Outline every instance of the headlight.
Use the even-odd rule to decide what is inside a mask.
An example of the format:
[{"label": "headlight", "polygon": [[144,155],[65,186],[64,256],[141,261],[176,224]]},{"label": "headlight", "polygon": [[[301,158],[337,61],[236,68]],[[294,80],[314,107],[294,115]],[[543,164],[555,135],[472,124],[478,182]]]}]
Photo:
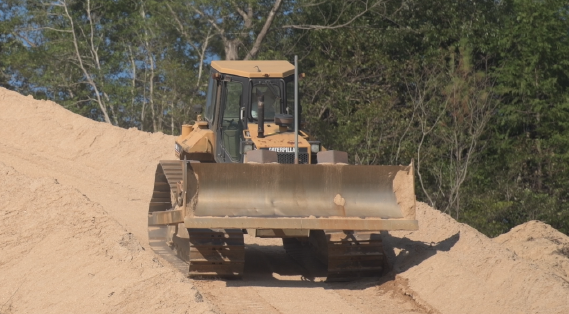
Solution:
[{"label": "headlight", "polygon": [[308,143],[310,143],[311,151],[313,153],[318,153],[320,150],[321,143],[318,141],[312,141]]}]

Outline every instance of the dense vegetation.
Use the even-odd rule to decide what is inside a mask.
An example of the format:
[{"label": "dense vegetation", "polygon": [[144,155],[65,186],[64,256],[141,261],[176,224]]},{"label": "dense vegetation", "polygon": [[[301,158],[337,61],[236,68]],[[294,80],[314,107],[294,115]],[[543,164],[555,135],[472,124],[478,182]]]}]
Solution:
[{"label": "dense vegetation", "polygon": [[353,161],[360,164],[403,164],[415,160],[417,198],[490,235],[496,235],[530,219],[543,220],[565,233],[569,233],[569,106],[569,5],[564,0],[442,1],[396,0],[300,1],[274,0],[250,1],[63,0],[53,1],[0,0],[0,85],[37,98],[50,99],[79,114],[115,125],[176,134],[182,123],[193,118],[190,107],[203,101],[209,61],[213,59],[291,59],[299,54],[301,71],[308,75],[301,83],[302,102],[309,131],[329,147],[348,151]]}]

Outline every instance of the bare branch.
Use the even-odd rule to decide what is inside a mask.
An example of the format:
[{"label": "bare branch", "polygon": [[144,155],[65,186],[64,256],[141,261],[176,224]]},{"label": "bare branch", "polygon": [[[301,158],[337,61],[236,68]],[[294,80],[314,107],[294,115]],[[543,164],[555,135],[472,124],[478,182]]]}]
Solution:
[{"label": "bare branch", "polygon": [[198,72],[198,77],[196,85],[197,88],[199,88],[201,80],[203,68],[203,65],[206,52],[209,41],[213,36],[209,35],[211,34],[211,28],[210,28],[206,37],[205,41],[202,46],[202,49],[200,55],[200,60]]},{"label": "bare branch", "polygon": [[186,38],[187,43],[191,45],[193,49],[197,51],[199,49],[194,44],[191,39],[190,35],[186,32],[185,28],[180,20],[177,15],[172,8],[169,3],[165,3],[173,17],[176,22],[178,31]]},{"label": "bare branch", "polygon": [[225,37],[223,37],[223,36],[225,32],[224,30],[220,28],[214,20],[195,7],[193,6],[190,7],[197,13],[206,19],[220,34],[224,40],[225,42]]},{"label": "bare branch", "polygon": [[90,27],[90,49],[95,61],[98,70],[100,70],[100,64],[98,54],[94,44],[94,27],[92,19],[91,14],[90,0],[87,0],[87,15]]},{"label": "bare branch", "polygon": [[30,39],[25,36],[19,34],[15,32],[10,33],[14,36],[19,38],[26,42],[28,45],[34,48],[35,48],[38,46],[30,40]]},{"label": "bare branch", "polygon": [[73,40],[73,44],[75,49],[77,60],[78,58],[79,65],[87,80],[94,90],[95,94],[97,98],[97,102],[103,114],[105,122],[111,124],[111,122],[107,112],[106,107],[102,99],[101,99],[99,91],[96,85],[88,71],[85,68],[79,51],[78,42],[75,34],[74,25],[73,19],[69,13],[67,3],[63,0],[59,2],[62,6],[64,8],[65,14],[70,23],[71,29],[70,33],[72,34]]},{"label": "bare branch", "polygon": [[[252,20],[250,16],[238,6],[234,0],[231,0],[231,3],[239,14],[241,15],[245,23],[245,27],[248,28],[250,28],[252,23]],[[249,12],[253,13],[252,12],[252,9],[250,4],[248,7]]]},{"label": "bare branch", "polygon": [[[37,27],[39,28],[26,29],[29,30],[35,31],[40,30],[49,30],[64,33],[70,33],[73,31],[69,30],[63,30],[50,27]],[[25,28],[24,30],[26,30]]]},{"label": "bare branch", "polygon": [[260,46],[266,35],[275,17],[276,13],[279,9],[282,3],[282,0],[276,0],[269,14],[261,31],[258,35],[252,48],[248,53],[244,59],[244,60],[248,60],[256,56],[259,50]]},{"label": "bare branch", "polygon": [[[156,110],[154,102],[154,79],[155,75],[154,68],[155,68],[154,61],[154,57],[151,50],[148,38],[148,29],[144,26],[144,43],[147,61],[148,59],[150,63],[149,93],[149,100],[151,109],[153,126],[153,132],[158,132],[161,128],[161,124],[156,121],[160,118],[157,117]],[[144,6],[141,6],[141,10],[140,13],[142,18],[146,20],[146,15],[145,11]]]},{"label": "bare branch", "polygon": [[344,7],[334,22],[329,25],[313,25],[309,24],[299,25],[285,25],[281,28],[289,28],[307,30],[336,29],[346,27],[368,12],[372,9],[380,5],[384,1],[380,0],[370,6],[368,1],[365,2],[365,9],[351,18],[350,20],[346,22],[341,24],[337,24],[339,20],[342,16],[345,10]]}]

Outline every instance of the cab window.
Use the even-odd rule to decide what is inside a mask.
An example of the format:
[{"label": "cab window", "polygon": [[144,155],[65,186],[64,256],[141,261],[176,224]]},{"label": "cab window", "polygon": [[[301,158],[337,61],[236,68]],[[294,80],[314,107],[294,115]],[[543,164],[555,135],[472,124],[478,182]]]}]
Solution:
[{"label": "cab window", "polygon": [[250,100],[251,98],[251,117],[256,121],[258,117],[258,96],[263,95],[264,97],[264,120],[274,120],[275,114],[281,113],[281,98],[282,98],[279,86],[277,82],[261,82],[263,83],[254,84],[252,90]]},{"label": "cab window", "polygon": [[226,83],[225,106],[224,108],[221,126],[222,127],[223,147],[226,153],[230,157],[232,161],[236,161],[240,160],[240,146],[241,136],[243,129],[243,125],[239,118],[240,116],[240,106],[242,95],[242,83],[231,81]]},{"label": "cab window", "polygon": [[214,111],[215,104],[217,96],[217,80],[213,79],[212,75],[210,75],[207,94],[205,115],[205,119],[211,122],[213,121]]}]

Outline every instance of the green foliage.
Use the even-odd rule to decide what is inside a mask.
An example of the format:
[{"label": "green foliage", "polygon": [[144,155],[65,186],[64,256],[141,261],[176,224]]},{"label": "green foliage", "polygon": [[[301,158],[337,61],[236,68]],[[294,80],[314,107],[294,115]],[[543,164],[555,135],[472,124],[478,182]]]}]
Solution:
[{"label": "green foliage", "polygon": [[9,1],[12,12],[9,21],[12,31],[21,41],[12,45],[12,50],[4,54],[3,59],[7,61],[9,74],[18,82],[13,88],[23,93],[53,100],[72,111],[99,121],[107,121],[123,127],[137,127],[143,130],[162,131],[169,133],[179,132],[180,125],[192,117],[189,109],[193,103],[203,100],[203,75],[205,67],[200,71],[199,59],[187,52],[203,46],[203,38],[197,37],[191,44],[182,42],[180,31],[171,17],[172,13],[163,6],[162,2],[146,1],[141,2],[96,0],[90,1],[58,1],[43,5],[36,5],[23,1]]},{"label": "green foliage", "polygon": [[[303,84],[303,103],[311,132],[330,147],[348,151],[354,162],[368,164],[407,163],[414,158],[418,176],[417,189],[419,199],[427,202],[490,235],[496,235],[530,219],[541,219],[567,233],[569,224],[564,187],[568,185],[566,165],[567,147],[566,120],[568,95],[567,90],[567,7],[562,1],[537,2],[533,1],[450,1],[395,2],[369,11],[359,19],[345,27],[296,31],[287,42],[298,47],[294,52],[302,56],[301,65],[309,77]],[[307,6],[296,20],[297,24],[325,24],[331,20],[343,24],[364,8],[353,6],[344,11],[341,3],[332,1],[316,6]]]},{"label": "green foliage", "polygon": [[502,194],[491,198],[497,203],[505,199],[513,204],[502,219],[508,227],[533,219],[543,220],[564,232],[569,232],[569,225],[566,187],[569,182],[568,167],[569,130],[567,122],[569,118],[569,56],[565,53],[569,48],[568,28],[569,24],[567,5],[565,1],[512,1],[510,14],[503,17],[503,26],[494,47],[499,59],[499,65],[493,74],[498,84],[496,89],[503,99],[492,122],[492,136],[489,140],[485,158],[487,162],[480,166],[480,173],[487,176],[499,175],[501,179],[479,184],[488,188],[479,189],[479,193],[486,195],[500,182]]}]

